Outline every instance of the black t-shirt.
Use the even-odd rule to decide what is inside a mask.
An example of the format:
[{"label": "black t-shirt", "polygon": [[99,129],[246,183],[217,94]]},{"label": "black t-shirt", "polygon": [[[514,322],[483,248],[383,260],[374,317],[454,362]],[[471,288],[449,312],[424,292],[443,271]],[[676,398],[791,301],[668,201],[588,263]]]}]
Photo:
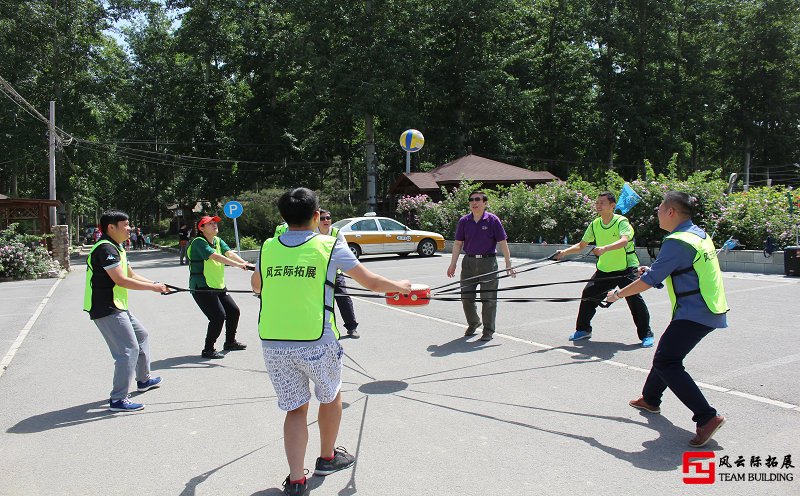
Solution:
[{"label": "black t-shirt", "polygon": [[92,320],[98,319],[116,313],[124,311],[117,308],[113,302],[113,289],[115,284],[109,275],[107,270],[120,265],[121,261],[121,246],[118,250],[116,243],[106,235],[102,235],[101,240],[109,240],[112,244],[104,243],[97,247],[92,253],[90,261],[93,272],[91,280],[92,290],[92,296],[91,309],[89,313]]},{"label": "black t-shirt", "polygon": [[178,231],[180,241],[189,241],[190,237],[190,229],[186,228],[188,229],[182,229]]}]

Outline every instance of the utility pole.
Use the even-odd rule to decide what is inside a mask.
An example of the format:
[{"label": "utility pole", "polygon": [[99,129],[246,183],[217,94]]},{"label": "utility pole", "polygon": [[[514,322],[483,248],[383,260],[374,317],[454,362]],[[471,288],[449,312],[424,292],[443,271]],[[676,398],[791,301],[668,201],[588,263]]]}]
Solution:
[{"label": "utility pole", "polygon": [[377,207],[376,196],[376,175],[375,152],[374,133],[373,116],[368,112],[364,114],[365,122],[365,131],[366,141],[365,145],[367,173],[367,210],[371,212],[375,212]]},{"label": "utility pole", "polygon": [[745,172],[744,187],[744,191],[748,191],[750,183],[750,168],[751,146],[751,142],[749,136],[746,136],[745,147]]},{"label": "utility pole", "polygon": [[[56,142],[55,125],[55,101],[50,101],[49,104],[49,200],[56,200],[56,184],[55,161],[55,146]],[[49,206],[50,225],[51,227],[57,225],[56,210],[55,206]]]}]

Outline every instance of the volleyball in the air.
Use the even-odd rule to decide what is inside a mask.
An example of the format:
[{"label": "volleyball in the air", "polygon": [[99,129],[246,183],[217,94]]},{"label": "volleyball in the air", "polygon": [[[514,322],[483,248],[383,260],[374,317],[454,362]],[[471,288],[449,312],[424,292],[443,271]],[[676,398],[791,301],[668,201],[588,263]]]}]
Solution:
[{"label": "volleyball in the air", "polygon": [[416,152],[422,148],[424,144],[424,137],[421,132],[415,129],[409,129],[402,133],[400,137],[400,145],[403,150],[409,152]]}]

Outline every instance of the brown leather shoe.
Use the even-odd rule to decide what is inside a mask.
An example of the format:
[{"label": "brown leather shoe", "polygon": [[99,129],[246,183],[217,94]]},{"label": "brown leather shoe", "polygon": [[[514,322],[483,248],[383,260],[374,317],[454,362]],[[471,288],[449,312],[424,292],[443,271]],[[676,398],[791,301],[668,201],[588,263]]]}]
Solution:
[{"label": "brown leather shoe", "polygon": [[641,395],[638,399],[629,401],[629,405],[635,408],[649,412],[649,413],[658,414],[661,412],[660,408],[656,406],[653,406],[647,403]]},{"label": "brown leather shoe", "polygon": [[492,340],[493,338],[493,337],[492,333],[485,333],[478,339],[481,341],[487,342]]},{"label": "brown leather shoe", "polygon": [[472,336],[476,334],[476,332],[477,328],[469,327],[465,330],[464,336]]},{"label": "brown leather shoe", "polygon": [[702,426],[697,428],[695,437],[688,442],[691,447],[701,447],[707,444],[715,433],[719,430],[726,420],[723,416],[718,415]]}]

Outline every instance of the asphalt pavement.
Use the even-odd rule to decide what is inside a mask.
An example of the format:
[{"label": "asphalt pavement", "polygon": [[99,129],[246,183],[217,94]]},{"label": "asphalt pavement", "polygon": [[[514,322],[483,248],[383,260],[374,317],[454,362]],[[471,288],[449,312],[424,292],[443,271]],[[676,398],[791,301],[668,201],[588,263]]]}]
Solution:
[{"label": "asphalt pavement", "polygon": [[[354,298],[362,339],[345,339],[344,414],[338,442],[358,457],[353,469],[310,479],[308,495],[406,495],[569,494],[574,495],[641,494],[800,495],[800,398],[798,329],[800,278],[725,273],[730,328],[713,331],[687,358],[685,365],[727,422],[707,446],[696,451],[686,445],[695,432],[690,412],[668,391],[658,416],[634,410],[626,403],[639,395],[655,349],[641,348],[626,304],[597,310],[592,340],[570,343],[578,303],[499,303],[496,339],[487,343],[464,337],[465,321],[460,303],[435,301],[426,306],[394,307],[379,299]],[[278,495],[288,472],[282,442],[282,417],[266,374],[256,329],[259,300],[248,294],[233,295],[242,310],[238,339],[250,345],[246,351],[228,352],[223,360],[201,359],[206,320],[187,292],[167,296],[132,290],[129,307],[151,332],[154,374],[164,377],[163,387],[133,397],[147,406],[139,413],[112,413],[107,410],[113,364],[105,342],[82,308],[85,267],[77,262],[66,279],[0,283],[0,402],[0,495]],[[445,283],[449,254],[430,257],[363,257],[366,268],[391,278],[405,278],[434,287]],[[189,272],[171,252],[130,253],[131,264],[145,276],[185,288]],[[593,271],[591,264],[568,262],[503,280],[501,286],[588,278]],[[669,300],[663,290],[644,293],[657,339],[669,321]],[[514,297],[579,296],[582,283],[514,291]],[[311,469],[318,452],[316,401],[312,400],[307,467]],[[228,268],[225,275],[229,289],[249,289],[249,272]],[[713,484],[686,484],[683,479],[706,480]]]}]

